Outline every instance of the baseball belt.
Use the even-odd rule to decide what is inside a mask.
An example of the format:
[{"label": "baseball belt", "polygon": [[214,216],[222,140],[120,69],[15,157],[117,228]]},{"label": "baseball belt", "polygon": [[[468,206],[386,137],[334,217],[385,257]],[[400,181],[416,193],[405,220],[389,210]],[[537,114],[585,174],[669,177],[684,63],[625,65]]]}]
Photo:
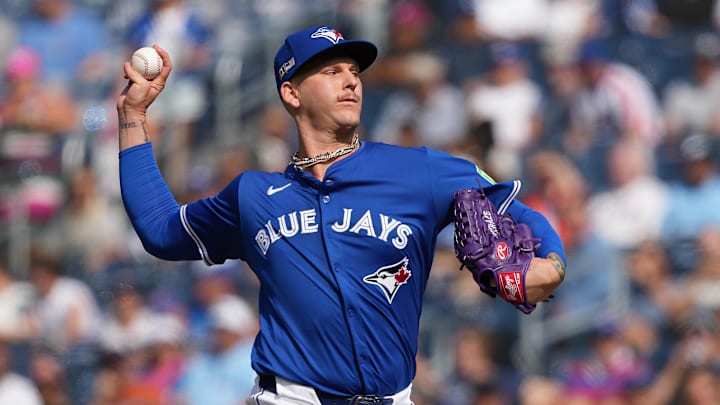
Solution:
[{"label": "baseball belt", "polygon": [[[315,389],[316,395],[318,396],[319,400],[322,405],[393,405],[393,399],[372,395],[357,395],[350,397],[337,396],[319,391],[320,390]],[[271,375],[259,375],[259,386],[268,391],[277,394],[275,376]]]}]

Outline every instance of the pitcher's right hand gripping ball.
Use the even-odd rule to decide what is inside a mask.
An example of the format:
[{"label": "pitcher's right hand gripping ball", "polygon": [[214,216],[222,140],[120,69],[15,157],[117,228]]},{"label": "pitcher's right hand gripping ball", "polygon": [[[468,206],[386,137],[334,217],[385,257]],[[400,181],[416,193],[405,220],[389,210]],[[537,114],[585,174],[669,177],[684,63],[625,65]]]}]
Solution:
[{"label": "pitcher's right hand gripping ball", "polygon": [[497,294],[526,314],[532,313],[537,306],[528,302],[525,283],[527,273],[531,261],[535,256],[537,238],[533,238],[530,227],[522,223],[518,224],[509,214],[500,214],[480,186],[480,189],[463,189],[456,192],[454,198],[454,242],[455,254],[462,264],[461,269],[466,266],[471,272],[474,279],[482,291],[494,298]]}]

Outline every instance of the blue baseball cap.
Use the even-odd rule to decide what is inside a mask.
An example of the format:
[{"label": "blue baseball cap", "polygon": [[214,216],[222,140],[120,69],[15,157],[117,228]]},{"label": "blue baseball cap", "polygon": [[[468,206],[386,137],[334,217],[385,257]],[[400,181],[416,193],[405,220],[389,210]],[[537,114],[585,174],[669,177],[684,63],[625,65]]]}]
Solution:
[{"label": "blue baseball cap", "polygon": [[330,54],[350,57],[357,61],[361,72],[370,66],[376,58],[378,53],[377,47],[371,42],[362,40],[346,40],[340,32],[333,28],[326,26],[315,26],[289,35],[276,53],[274,61],[274,73],[278,90],[283,82],[290,80],[297,71],[311,60],[321,55]]}]

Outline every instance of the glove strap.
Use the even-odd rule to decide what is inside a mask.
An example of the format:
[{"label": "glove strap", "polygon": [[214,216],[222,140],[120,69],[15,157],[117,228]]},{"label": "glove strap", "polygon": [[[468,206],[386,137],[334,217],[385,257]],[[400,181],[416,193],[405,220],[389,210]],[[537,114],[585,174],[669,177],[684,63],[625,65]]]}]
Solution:
[{"label": "glove strap", "polygon": [[518,269],[516,270],[500,270],[496,272],[497,292],[507,301],[514,304],[526,304],[525,278],[522,270]]}]

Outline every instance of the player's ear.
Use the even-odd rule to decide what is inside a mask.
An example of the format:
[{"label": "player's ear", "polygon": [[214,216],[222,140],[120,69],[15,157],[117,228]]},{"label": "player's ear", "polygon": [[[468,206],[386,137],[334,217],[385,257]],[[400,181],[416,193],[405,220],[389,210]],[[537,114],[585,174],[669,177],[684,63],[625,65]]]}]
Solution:
[{"label": "player's ear", "polygon": [[290,81],[286,81],[281,84],[280,90],[280,94],[281,98],[285,104],[293,108],[298,108],[300,105],[299,95],[298,94],[297,89]]}]

